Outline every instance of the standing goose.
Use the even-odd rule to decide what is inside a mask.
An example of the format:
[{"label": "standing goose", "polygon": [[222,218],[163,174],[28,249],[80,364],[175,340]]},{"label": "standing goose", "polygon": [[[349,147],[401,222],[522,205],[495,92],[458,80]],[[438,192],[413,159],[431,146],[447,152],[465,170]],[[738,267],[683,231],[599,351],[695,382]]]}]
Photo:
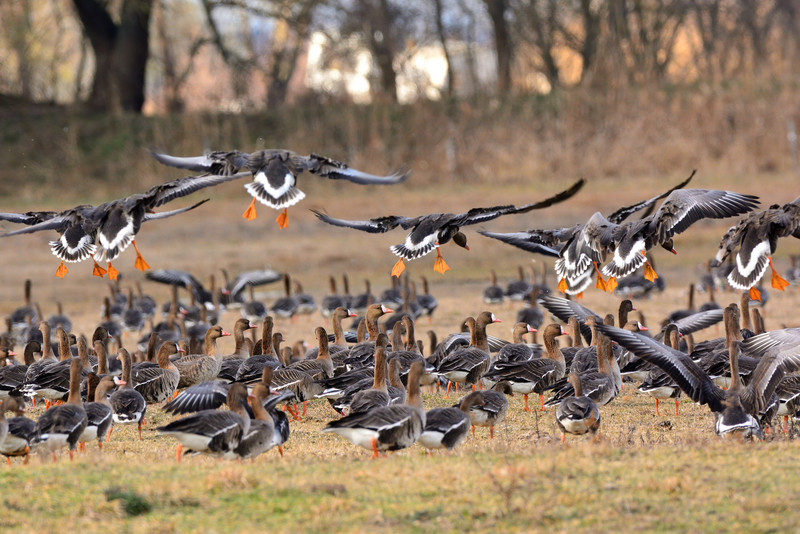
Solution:
[{"label": "standing goose", "polygon": [[566,333],[560,325],[553,323],[546,327],[543,333],[543,339],[545,350],[541,358],[518,362],[497,362],[494,368],[486,377],[497,382],[504,381],[510,384],[513,391],[524,394],[524,411],[530,411],[528,404],[528,395],[533,392],[539,394],[541,410],[544,410],[543,392],[551,385],[557,382],[564,376],[566,369],[566,362],[555,338]]},{"label": "standing goose", "polygon": [[[681,390],[679,386],[672,380],[670,376],[660,369],[655,368],[648,373],[644,381],[639,385],[638,390],[648,394],[655,398],[656,408],[656,415],[660,417],[659,406],[659,400],[674,399],[675,403],[675,415],[677,416],[679,412],[679,401]],[[669,341],[671,347],[675,350],[679,350],[679,344],[677,328],[673,323],[667,326],[665,339]]]},{"label": "standing goose", "polygon": [[503,346],[497,354],[496,361],[516,362],[525,361],[541,356],[542,348],[538,345],[529,345],[524,340],[524,336],[528,333],[535,333],[538,331],[529,324],[522,322],[517,322],[512,329],[512,343]]},{"label": "standing goose", "polygon": [[80,359],[74,358],[70,364],[70,383],[69,394],[66,404],[52,407],[46,410],[36,423],[34,442],[38,448],[46,449],[51,452],[55,461],[55,451],[65,446],[69,448],[70,460],[72,458],[79,439],[87,424],[87,415],[80,397],[80,386],[82,366]]},{"label": "standing goose", "polygon": [[497,285],[497,277],[493,268],[490,272],[490,285],[484,288],[482,294],[483,302],[487,304],[497,304],[502,303],[505,294],[502,288]]},{"label": "standing goose", "polygon": [[335,276],[329,276],[329,285],[330,293],[322,298],[320,306],[320,311],[323,317],[329,317],[334,313],[337,308],[341,307],[346,309],[349,306],[346,300],[342,295],[337,292],[337,286]]},{"label": "standing goose", "polygon": [[468,399],[463,399],[457,407],[434,408],[427,412],[425,427],[418,440],[420,444],[429,449],[443,449],[451,450],[464,441],[468,434],[471,426],[471,421],[468,414],[472,407],[484,403],[483,396],[473,395]]},{"label": "standing goose", "polygon": [[[533,279],[529,283],[525,278],[524,268],[520,265],[518,267],[518,279],[514,280],[508,284],[504,292],[504,295],[513,301],[521,301],[531,292]],[[532,274],[536,273],[532,268]]]},{"label": "standing goose", "polygon": [[134,385],[131,379],[131,368],[132,364],[131,357],[126,349],[122,348],[118,350],[118,356],[122,363],[122,381],[119,383],[120,387],[110,396],[109,401],[113,410],[113,419],[116,424],[137,424],[140,441],[142,440],[142,426],[145,420],[145,416],[147,407],[147,403],[143,395],[134,389]]},{"label": "standing goose", "polygon": [[314,154],[304,156],[285,149],[267,149],[248,154],[237,150],[228,152],[222,151],[213,151],[197,157],[176,157],[155,152],[150,152],[156,160],[165,165],[198,172],[208,172],[232,175],[231,179],[240,178],[242,174],[232,174],[242,170],[248,171],[245,175],[252,175],[253,181],[245,185],[245,189],[254,198],[242,216],[250,221],[256,218],[255,200],[274,209],[283,210],[276,220],[280,228],[286,228],[288,224],[287,209],[306,197],[304,193],[296,187],[297,176],[304,171],[326,178],[337,180],[343,179],[360,185],[389,185],[399,183],[406,179],[408,172],[400,172],[385,176],[372,175],[349,167],[344,163],[327,157]]},{"label": "standing goose", "polygon": [[108,397],[109,392],[115,387],[114,377],[108,375],[101,379],[96,373],[91,373],[87,376],[88,390],[87,401],[84,405],[87,417],[87,425],[79,438],[82,450],[86,441],[98,440],[98,449],[102,449],[102,444],[110,433],[111,426],[113,421],[113,412]]},{"label": "standing goose", "polygon": [[289,365],[287,361],[287,367],[293,369],[305,372],[316,378],[320,375],[319,378],[331,378],[333,375],[333,363],[328,346],[329,345],[327,333],[323,327],[316,327],[315,334],[318,344],[318,356],[314,359],[297,361]]},{"label": "standing goose", "polygon": [[[28,327],[28,324],[35,323],[40,319],[36,310],[32,303],[31,294],[32,283],[30,279],[26,279],[24,283],[24,305],[13,310],[9,316],[12,330],[20,331]],[[1,213],[0,220],[4,220]]]},{"label": "standing goose", "polygon": [[291,279],[288,273],[284,273],[284,296],[273,303],[271,309],[273,314],[282,318],[291,318],[296,314],[300,303],[297,300],[292,294],[292,290]]},{"label": "standing goose", "polygon": [[501,381],[494,385],[491,390],[481,391],[475,391],[462,398],[458,405],[463,410],[468,414],[471,422],[473,437],[475,433],[474,426],[488,426],[490,429],[490,439],[493,439],[494,433],[494,426],[504,421],[508,410],[508,401],[505,395],[514,395],[511,387],[506,381]]},{"label": "standing goose", "polygon": [[380,332],[378,322],[380,317],[388,313],[394,312],[393,310],[380,303],[376,303],[369,306],[363,321],[366,327],[368,335],[368,339],[357,343],[351,347],[347,362],[359,366],[366,365],[371,359],[375,349],[375,340]]},{"label": "standing goose", "polygon": [[421,315],[426,315],[429,319],[429,323],[432,322],[432,315],[438,305],[438,300],[430,292],[427,277],[421,276],[420,278],[422,283],[423,293],[417,296],[417,303],[421,306],[422,310]]},{"label": "standing goose", "polygon": [[[334,337],[333,342],[329,344],[328,348],[336,368],[343,367],[343,362],[349,355],[349,347],[347,342],[345,333],[342,326],[342,321],[346,318],[357,316],[349,309],[339,306],[333,312],[330,316],[332,329]],[[318,355],[319,347],[311,347],[302,358],[307,359],[315,359]]]},{"label": "standing goose", "polygon": [[535,287],[530,292],[527,302],[527,306],[519,310],[516,317],[518,323],[526,323],[537,330],[540,327],[544,321],[544,314],[538,306],[539,289]]},{"label": "standing goose", "polygon": [[556,411],[556,421],[561,433],[561,442],[564,443],[567,433],[575,435],[582,435],[590,432],[595,436],[599,428],[601,417],[597,404],[590,398],[584,395],[581,384],[581,379],[578,373],[570,373],[567,379],[574,389],[574,396],[566,397],[560,402]]},{"label": "standing goose", "polygon": [[179,354],[184,351],[175,342],[164,342],[159,349],[157,355],[157,367],[139,368],[134,378],[134,390],[141,394],[147,403],[158,403],[170,399],[174,394],[180,381],[180,372],[169,357],[174,354]]},{"label": "standing goose", "polygon": [[250,422],[249,429],[241,435],[239,442],[234,449],[223,454],[223,458],[234,459],[253,459],[274,446],[275,430],[274,420],[264,407],[263,403],[270,395],[270,390],[266,385],[259,383],[254,386],[251,395],[252,399],[251,406],[254,418]]},{"label": "standing goose", "polygon": [[628,331],[599,324],[600,331],[638,356],[661,368],[670,375],[687,395],[695,402],[707,404],[716,417],[715,432],[722,437],[736,436],[744,438],[761,437],[761,428],[758,417],[771,398],[780,379],[787,373],[800,369],[800,356],[793,350],[782,351],[779,346],[769,349],[761,358],[746,387],[741,384],[738,362],[742,342],[734,341],[729,344],[729,355],[732,379],[729,389],[723,390],[716,386],[711,379],[689,356],[653,340]]},{"label": "standing goose", "polygon": [[220,371],[218,378],[231,382],[235,381],[237,372],[242,363],[251,356],[251,349],[252,345],[248,346],[246,343],[245,331],[256,328],[256,325],[244,318],[239,318],[234,325],[233,332],[234,346],[234,350],[232,354],[224,355]]},{"label": "standing goose", "polygon": [[220,373],[222,362],[222,357],[216,342],[221,337],[232,335],[221,328],[218,324],[209,329],[205,336],[205,348],[203,354],[186,355],[174,363],[180,374],[180,380],[178,384],[178,388],[184,388],[197,383],[214,379]]},{"label": "standing goose", "polygon": [[768,267],[772,269],[771,287],[783,291],[789,284],[774,268],[771,256],[776,251],[778,239],[789,236],[800,238],[800,196],[793,201],[782,206],[772,205],[767,209],[749,214],[723,236],[717,253],[711,266],[715,268],[735,253],[733,268],[727,278],[729,284],[736,289],[749,290],[751,297],[755,300],[760,300],[760,295],[755,286],[765,273]]},{"label": "standing goose", "polygon": [[357,446],[373,451],[373,458],[377,458],[380,452],[403,449],[413,444],[420,436],[425,426],[426,418],[420,392],[419,380],[424,373],[424,363],[415,361],[409,373],[407,404],[399,405],[395,404],[374,409],[367,412],[354,413],[335,421],[329,422],[322,432],[335,432]]},{"label": "standing goose", "polygon": [[177,439],[179,443],[176,452],[176,459],[180,462],[184,446],[188,448],[187,453],[204,453],[216,456],[222,456],[233,451],[238,447],[243,436],[247,435],[250,428],[251,421],[246,409],[246,402],[248,395],[246,387],[240,383],[233,383],[230,387],[227,397],[227,404],[230,410],[204,410],[172,422],[156,429],[159,433],[169,435]]},{"label": "standing goose", "polygon": [[[57,328],[57,334],[59,341],[58,347],[59,357],[58,361],[50,363],[44,358],[40,359],[41,365],[32,364],[26,373],[25,385],[21,388],[25,396],[44,398],[46,406],[49,408],[51,402],[65,399],[69,392],[70,383],[70,370],[72,355],[70,348],[69,336],[63,329]],[[87,372],[82,369],[82,373]]]},{"label": "standing goose", "polygon": [[475,319],[469,318],[465,321],[470,331],[470,345],[466,347],[459,347],[443,358],[439,363],[436,370],[437,374],[448,379],[448,386],[445,398],[448,398],[451,384],[477,384],[489,367],[491,362],[488,341],[486,335],[486,328],[488,324],[501,322],[492,312],[484,311]]},{"label": "standing goose", "polygon": [[349,405],[350,413],[365,412],[378,407],[387,406],[392,402],[388,392],[387,383],[388,366],[387,361],[386,348],[388,344],[388,337],[384,334],[380,334],[376,340],[375,361],[373,383],[371,388],[356,393],[352,398]]},{"label": "standing goose", "polygon": [[[294,420],[300,420],[300,415],[297,410],[296,403],[300,401],[303,405],[303,416],[307,415],[307,401],[320,395],[323,391],[323,386],[321,381],[313,377],[312,373],[314,368],[300,367],[281,367],[273,370],[272,379],[272,390],[277,392],[292,391],[294,399],[293,398],[294,407],[287,406],[288,411],[293,415]],[[288,350],[282,354],[284,360],[287,364],[289,362],[285,359],[290,357]],[[317,360],[303,360],[310,362],[317,362]]]},{"label": "standing goose", "polygon": [[35,362],[35,354],[41,352],[41,345],[36,341],[29,341],[26,345],[24,351],[24,364],[8,365],[0,368],[0,400],[9,396],[10,392],[16,390],[24,383],[27,371],[31,365]]},{"label": "standing goose", "polygon": [[485,222],[509,214],[525,213],[537,209],[545,208],[568,199],[580,190],[585,182],[582,178],[568,189],[545,200],[518,207],[510,205],[471,209],[467,212],[458,214],[446,213],[436,213],[415,217],[393,216],[393,215],[375,218],[365,221],[337,219],[316,210],[311,210],[319,219],[331,225],[350,228],[372,233],[384,233],[399,226],[406,230],[411,230],[404,243],[390,246],[391,252],[400,257],[392,270],[392,275],[398,278],[405,268],[404,260],[415,260],[437,249],[437,258],[434,264],[434,271],[444,274],[449,268],[442,257],[438,248],[451,240],[459,246],[468,250],[466,235],[460,231],[460,227]]}]

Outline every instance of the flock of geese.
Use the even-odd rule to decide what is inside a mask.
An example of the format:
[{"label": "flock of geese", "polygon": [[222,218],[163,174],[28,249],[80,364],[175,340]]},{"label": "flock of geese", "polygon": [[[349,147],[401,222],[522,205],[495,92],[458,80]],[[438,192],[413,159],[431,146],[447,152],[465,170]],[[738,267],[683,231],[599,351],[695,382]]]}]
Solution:
[{"label": "flock of geese", "polygon": [[[30,284],[26,284],[26,305],[9,315],[9,330],[0,343],[5,365],[0,370],[0,454],[26,457],[33,448],[54,453],[66,447],[71,457],[80,443],[108,440],[114,424],[138,424],[139,436],[149,405],[180,416],[156,431],[179,441],[176,456],[203,453],[223,458],[247,459],[282,446],[290,436],[289,420],[305,416],[307,401],[328,402],[338,416],[323,428],[377,455],[420,443],[423,447],[453,449],[480,425],[493,429],[507,417],[507,395],[522,394],[529,412],[528,394],[539,394],[539,409],[555,405],[555,419],[563,434],[598,434],[603,406],[617,398],[625,380],[640,380],[640,389],[663,401],[684,394],[715,413],[717,435],[759,438],[777,415],[794,416],[800,407],[800,329],[762,331],[758,310],[751,324],[750,301],[763,298],[756,285],[770,267],[772,288],[784,290],[790,283],[776,272],[771,258],[781,237],[800,237],[800,199],[757,212],[758,197],[725,190],[685,189],[693,175],[663,194],[604,215],[598,212],[572,227],[482,234],[532,252],[556,257],[557,290],[580,297],[595,276],[597,289],[616,291],[640,268],[651,285],[658,279],[650,253],[657,246],[674,253],[675,237],[703,218],[744,217],[724,235],[711,266],[727,265],[727,284],[743,291],[739,305],[671,315],[657,333],[649,332],[641,320],[630,320],[631,300],[623,300],[616,314],[601,315],[534,283],[483,294],[490,306],[503,296],[527,300],[509,342],[489,335],[486,328],[500,320],[489,310],[465,319],[460,328],[426,351],[415,335],[415,321],[435,308],[435,299],[426,291],[419,295],[407,276],[380,297],[356,298],[324,299],[320,305],[286,274],[267,270],[243,273],[222,287],[205,289],[192,274],[166,269],[147,272],[148,279],[173,286],[173,299],[164,307],[165,321],[152,325],[157,304],[140,290],[114,291],[104,304],[104,319],[89,338],[71,333],[68,317],[43,318],[30,301]],[[286,150],[265,150],[254,153],[216,152],[186,159],[153,152],[160,163],[205,174],[175,179],[136,194],[95,206],[83,205],[65,210],[0,214],[1,220],[27,225],[4,236],[54,229],[59,235],[49,246],[61,261],[55,275],[64,277],[67,263],[93,259],[93,274],[119,282],[119,273],[111,263],[132,243],[136,251],[135,268],[149,270],[134,241],[143,222],[185,213],[207,201],[156,214],[153,209],[199,190],[248,176],[254,179],[244,187],[253,198],[243,217],[255,219],[255,201],[282,211],[277,220],[282,229],[289,223],[286,209],[304,198],[295,181],[301,172],[363,184],[395,184],[407,179],[406,171],[380,177],[349,168],[346,164],[318,155],[302,156]],[[399,259],[392,270],[393,282],[402,276],[406,262],[437,251],[434,270],[443,274],[449,269],[438,248],[450,241],[469,249],[462,227],[567,201],[586,185],[581,179],[566,190],[539,202],[409,217],[389,215],[363,220],[344,220],[316,211],[315,216],[329,224],[378,234],[399,227],[410,231],[404,242],[389,248]],[[331,320],[331,335],[322,325],[314,328],[315,347],[290,346],[274,321],[318,309]],[[453,406],[425,411],[420,388],[441,386],[448,398],[453,388],[473,388]],[[267,308],[253,299],[253,287],[282,280],[286,295]],[[726,336],[694,344],[693,334],[723,320]],[[141,332],[148,320],[152,330],[133,351],[124,347],[122,331]],[[219,324],[221,307],[240,307],[242,316],[228,332]],[[46,402],[47,409],[36,422],[23,415],[28,402]],[[233,335],[235,352],[222,355],[216,340]],[[358,315],[357,332],[345,332],[341,321]],[[178,288],[186,289],[193,302],[187,306],[178,302]],[[541,344],[525,342],[525,336],[541,334]],[[571,347],[559,344],[558,337],[568,333]],[[626,219],[644,209],[644,214],[634,222]],[[260,338],[245,335],[261,327]],[[549,322],[539,305],[554,317]]]}]

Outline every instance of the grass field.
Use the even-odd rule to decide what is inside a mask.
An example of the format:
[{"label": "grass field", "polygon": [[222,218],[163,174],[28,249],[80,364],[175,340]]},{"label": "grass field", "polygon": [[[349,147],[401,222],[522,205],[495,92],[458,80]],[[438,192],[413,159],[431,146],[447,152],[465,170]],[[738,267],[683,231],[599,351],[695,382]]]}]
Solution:
[{"label": "grass field", "polygon": [[[601,441],[597,445],[575,437],[560,445],[552,411],[523,413],[521,398],[512,397],[509,418],[491,442],[484,428],[453,453],[428,455],[418,446],[376,461],[344,440],[319,431],[336,414],[322,401],[310,403],[308,418],[293,425],[284,460],[273,450],[250,465],[192,457],[176,465],[173,440],[157,435],[153,428],[169,420],[156,406],[149,407],[143,442],[133,428],[117,427],[102,454],[93,448],[73,461],[34,457],[27,467],[17,462],[0,476],[3,510],[0,523],[5,531],[45,532],[64,527],[83,531],[118,530],[137,532],[207,531],[503,531],[787,531],[800,529],[793,497],[800,488],[800,468],[794,435],[770,435],[765,442],[747,445],[720,442],[714,435],[711,413],[683,398],[680,415],[655,416],[653,402],[628,383],[617,400],[602,409]],[[375,294],[387,286],[394,258],[386,248],[405,239],[400,229],[385,235],[369,235],[323,225],[306,210],[314,207],[344,218],[368,218],[392,213],[408,215],[537,200],[566,187],[574,178],[544,180],[536,185],[427,184],[415,175],[407,184],[392,188],[366,188],[330,182],[304,187],[309,197],[290,211],[290,228],[280,231],[273,220],[276,213],[260,206],[258,220],[249,223],[240,218],[249,201],[239,184],[223,186],[210,203],[180,218],[145,224],[136,242],[152,268],[185,268],[204,281],[224,267],[233,272],[267,266],[290,273],[319,299],[327,293],[327,276],[348,272],[352,293],[362,292],[362,279],[370,278]],[[57,299],[73,319],[76,331],[89,334],[101,317],[102,297],[108,293],[107,281],[92,277],[90,264],[73,265],[63,281],[52,276],[58,264],[46,245],[53,235],[44,233],[3,239],[0,257],[0,315],[22,304],[22,282],[28,277],[34,281],[33,295],[46,316],[54,313]],[[430,325],[420,321],[418,338],[430,327],[441,337],[458,329],[461,320],[486,308],[479,297],[493,267],[504,284],[516,276],[517,265],[529,265],[532,256],[478,235],[467,228],[471,252],[447,245],[442,251],[452,270],[442,277],[432,271],[432,256],[408,264],[413,280],[425,273],[440,304]],[[485,228],[500,231],[574,224],[597,210],[611,212],[619,205],[655,195],[688,174],[691,169],[655,180],[637,178],[593,180],[572,202],[541,212],[489,222]],[[666,293],[637,304],[652,326],[670,310],[685,307],[686,285],[703,273],[702,262],[711,257],[729,221],[700,223],[676,239],[677,256],[656,252],[657,271],[669,282]],[[762,196],[764,205],[796,198],[796,178],[792,173],[750,177],[704,176],[701,170],[693,187],[721,187]],[[766,313],[767,327],[797,326],[798,288],[793,286],[781,295],[773,291]],[[313,341],[314,326],[328,323],[317,314],[276,324],[288,341]],[[489,333],[508,339],[517,309],[504,304],[492,310],[504,323],[491,326]],[[584,304],[602,313],[616,310],[618,299],[593,289],[585,294]],[[114,263],[123,274],[122,287],[144,277],[134,269],[132,249]],[[43,208],[36,199],[1,202],[3,212]],[[775,257],[779,269],[797,245],[785,240]],[[425,393],[426,408],[449,404],[440,393]],[[147,282],[144,290],[165,302],[167,288]],[[277,284],[259,292],[268,303],[281,293]],[[226,312],[221,323],[230,329],[238,315]],[[719,302],[738,301],[737,294],[724,293]],[[232,346],[227,338],[219,344],[224,352]],[[722,335],[712,327],[703,337]],[[55,197],[47,197],[47,205],[60,204]]]}]

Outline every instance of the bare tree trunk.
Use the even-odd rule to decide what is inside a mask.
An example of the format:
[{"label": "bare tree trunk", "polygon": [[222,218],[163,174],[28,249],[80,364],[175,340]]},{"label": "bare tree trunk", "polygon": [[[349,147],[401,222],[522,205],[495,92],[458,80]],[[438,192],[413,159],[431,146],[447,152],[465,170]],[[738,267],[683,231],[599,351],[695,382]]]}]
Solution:
[{"label": "bare tree trunk", "polygon": [[448,48],[447,41],[443,18],[443,9],[442,0],[433,0],[435,9],[437,35],[440,41],[443,51],[447,68],[447,82],[446,93],[449,98],[453,98],[455,91],[455,80],[450,53]]},{"label": "bare tree trunk", "polygon": [[483,0],[486,4],[493,26],[497,64],[497,89],[500,94],[506,94],[510,92],[512,83],[511,72],[511,66],[513,50],[506,18],[506,13],[508,10],[508,5],[507,0]]},{"label": "bare tree trunk", "polygon": [[94,109],[115,112],[119,110],[140,112],[144,103],[145,77],[145,69],[149,51],[149,21],[154,0],[127,0],[123,1],[119,25],[115,23],[106,9],[106,2],[99,0],[72,0],[93,50],[95,57],[95,71],[92,89],[88,104]]},{"label": "bare tree trunk", "polygon": [[167,2],[164,0],[159,1],[159,8],[155,14],[155,23],[161,44],[161,52],[163,68],[164,86],[164,105],[168,113],[177,113],[183,110],[184,104],[180,96],[179,79],[175,58],[172,47],[171,40],[171,36],[167,28]]}]

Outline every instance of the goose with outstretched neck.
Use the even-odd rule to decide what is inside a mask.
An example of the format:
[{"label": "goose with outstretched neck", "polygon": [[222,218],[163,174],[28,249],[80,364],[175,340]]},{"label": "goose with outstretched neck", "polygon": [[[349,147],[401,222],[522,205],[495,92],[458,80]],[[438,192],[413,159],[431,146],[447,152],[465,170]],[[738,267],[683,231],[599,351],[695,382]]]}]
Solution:
[{"label": "goose with outstretched neck", "polygon": [[52,452],[54,461],[56,460],[56,451],[64,447],[68,447],[71,460],[81,434],[87,426],[87,415],[80,397],[80,386],[82,366],[80,359],[75,358],[70,361],[70,383],[69,394],[66,404],[52,407],[46,410],[36,423],[34,442],[39,448]]},{"label": "goose with outstretched neck", "polygon": [[489,368],[491,361],[488,340],[486,334],[486,327],[490,324],[502,322],[492,313],[484,310],[476,319],[469,318],[465,321],[470,331],[470,344],[466,347],[460,347],[453,351],[442,359],[436,369],[437,374],[446,378],[449,382],[445,398],[449,396],[450,387],[452,383],[461,384],[477,384],[483,375]]},{"label": "goose with outstretched neck", "polygon": [[403,449],[413,444],[420,436],[425,426],[425,412],[422,402],[419,381],[425,371],[423,362],[414,362],[409,373],[407,404],[380,407],[366,412],[354,413],[328,424],[322,431],[337,433],[355,445],[373,451],[373,458],[378,457],[381,452]]},{"label": "goose with outstretched neck", "polygon": [[348,363],[358,366],[363,366],[369,364],[375,351],[375,340],[380,332],[378,321],[383,315],[394,312],[393,310],[380,303],[376,303],[369,306],[362,322],[366,327],[368,339],[357,343],[350,348],[350,352],[348,358]]},{"label": "goose with outstretched neck", "polygon": [[85,443],[96,439],[98,443],[98,448],[102,450],[102,445],[110,433],[113,417],[113,411],[107,395],[116,387],[114,377],[110,376],[101,377],[92,372],[87,377],[88,390],[87,401],[84,406],[87,416],[87,425],[80,437],[81,449],[85,450]]}]

